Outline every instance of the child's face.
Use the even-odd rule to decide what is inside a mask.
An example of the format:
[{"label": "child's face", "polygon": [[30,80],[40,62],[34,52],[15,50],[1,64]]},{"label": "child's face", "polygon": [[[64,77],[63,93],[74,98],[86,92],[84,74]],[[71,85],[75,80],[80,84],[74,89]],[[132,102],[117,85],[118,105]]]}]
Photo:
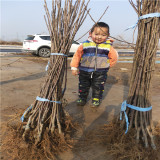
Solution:
[{"label": "child's face", "polygon": [[99,44],[105,42],[109,35],[108,30],[107,28],[103,27],[95,27],[93,32],[92,33],[90,32],[89,34],[94,42],[97,44]]}]

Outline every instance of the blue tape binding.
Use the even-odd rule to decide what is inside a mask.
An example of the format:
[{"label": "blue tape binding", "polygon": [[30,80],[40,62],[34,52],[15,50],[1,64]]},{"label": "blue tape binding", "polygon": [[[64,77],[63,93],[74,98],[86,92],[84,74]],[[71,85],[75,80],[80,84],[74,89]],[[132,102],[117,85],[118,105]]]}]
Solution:
[{"label": "blue tape binding", "polygon": [[67,56],[66,54],[60,53],[52,53],[49,55],[56,55]]},{"label": "blue tape binding", "polygon": [[[62,103],[59,101],[51,101],[47,99],[43,98],[41,98],[38,96],[37,95],[36,100],[41,101],[45,102],[43,101],[54,102],[60,104]],[[29,106],[23,114],[20,119],[21,119],[22,123],[24,120],[24,119],[26,112],[32,109],[32,105],[30,106]]]},{"label": "blue tape binding", "polygon": [[54,102],[60,104],[62,103],[59,101],[51,101],[47,99],[39,97],[38,95],[36,98],[36,100],[44,102],[46,101],[49,102]]},{"label": "blue tape binding", "polygon": [[48,64],[46,66],[45,70],[47,71],[50,63],[48,60]]},{"label": "blue tape binding", "polygon": [[149,18],[158,17],[160,17],[160,13],[151,13],[149,14],[145,14],[147,15],[140,16],[138,20]]},{"label": "blue tape binding", "polygon": [[[49,55],[55,55],[68,56],[66,54],[60,53],[52,53]],[[48,64],[46,66],[45,70],[48,71],[48,69],[50,62],[48,60]]]},{"label": "blue tape binding", "polygon": [[151,14],[147,14],[139,17],[138,20],[135,25],[133,25],[127,28],[125,31],[131,29],[135,28],[138,23],[138,21],[143,19],[156,17],[160,17],[160,13],[149,13]]},{"label": "blue tape binding", "polygon": [[129,125],[128,118],[126,112],[125,112],[127,107],[128,107],[135,110],[143,112],[150,111],[152,108],[152,106],[145,108],[138,107],[128,104],[127,104],[126,100],[122,103],[121,107],[120,118],[121,121],[122,119],[122,113],[124,113],[126,122],[126,128],[125,135],[128,131],[128,127]]},{"label": "blue tape binding", "polygon": [[20,118],[23,123],[24,119],[26,112],[32,109],[32,105],[30,105],[23,114],[21,118]]}]

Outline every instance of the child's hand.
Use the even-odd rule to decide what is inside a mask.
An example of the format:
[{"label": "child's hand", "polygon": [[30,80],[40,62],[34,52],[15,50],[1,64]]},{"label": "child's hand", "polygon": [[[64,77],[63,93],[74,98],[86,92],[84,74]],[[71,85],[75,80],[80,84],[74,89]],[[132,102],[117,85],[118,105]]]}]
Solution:
[{"label": "child's hand", "polygon": [[78,75],[78,70],[72,70],[72,75]]}]

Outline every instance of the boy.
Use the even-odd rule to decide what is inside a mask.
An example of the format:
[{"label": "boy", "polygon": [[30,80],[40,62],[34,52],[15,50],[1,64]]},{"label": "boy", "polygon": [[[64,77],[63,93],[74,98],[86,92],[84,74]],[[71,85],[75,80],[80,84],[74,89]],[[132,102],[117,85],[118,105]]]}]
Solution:
[{"label": "boy", "polygon": [[72,74],[77,76],[78,72],[78,67],[79,69],[79,98],[76,105],[83,106],[86,104],[89,91],[90,87],[92,88],[92,106],[90,107],[98,107],[100,104],[100,100],[102,99],[102,95],[104,90],[104,85],[106,81],[107,77],[107,73],[110,67],[111,67],[116,63],[118,58],[118,54],[114,48],[112,46],[112,42],[109,38],[108,40],[109,32],[109,27],[106,23],[102,22],[99,22],[93,26],[89,34],[89,36],[88,40],[82,43],[77,50],[73,57],[70,66],[71,66]]}]

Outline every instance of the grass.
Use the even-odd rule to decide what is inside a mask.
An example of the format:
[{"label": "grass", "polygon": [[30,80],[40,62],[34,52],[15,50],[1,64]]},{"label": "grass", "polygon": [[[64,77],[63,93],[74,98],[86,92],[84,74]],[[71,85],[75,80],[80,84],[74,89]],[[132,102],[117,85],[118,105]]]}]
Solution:
[{"label": "grass", "polygon": [[0,40],[0,45],[22,45],[23,43],[22,42],[10,41],[6,41]]}]

